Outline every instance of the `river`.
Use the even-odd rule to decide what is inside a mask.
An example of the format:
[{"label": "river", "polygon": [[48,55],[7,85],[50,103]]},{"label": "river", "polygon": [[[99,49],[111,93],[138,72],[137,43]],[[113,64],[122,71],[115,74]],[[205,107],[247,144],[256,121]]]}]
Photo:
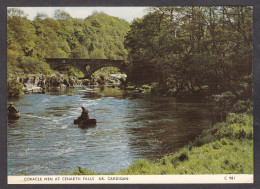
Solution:
[{"label": "river", "polygon": [[[165,155],[174,153],[174,152],[187,144],[197,136],[205,129],[211,127],[209,105],[204,103],[189,99],[183,100],[178,100],[174,98],[153,96],[153,97],[134,98],[127,95],[127,91],[106,87],[104,88],[76,88],[58,92],[48,92],[45,94],[28,94],[18,99],[13,101],[15,105],[22,115],[21,119],[14,121],[8,121],[8,175],[18,175],[22,174],[33,175],[57,175],[63,173],[71,173],[76,170],[77,166],[88,169],[104,173],[115,172],[127,167],[136,160],[141,159],[155,160]],[[73,124],[73,120],[77,118],[81,113],[81,107],[83,104],[89,111],[89,117],[98,119],[96,127],[87,129],[82,129]]]}]

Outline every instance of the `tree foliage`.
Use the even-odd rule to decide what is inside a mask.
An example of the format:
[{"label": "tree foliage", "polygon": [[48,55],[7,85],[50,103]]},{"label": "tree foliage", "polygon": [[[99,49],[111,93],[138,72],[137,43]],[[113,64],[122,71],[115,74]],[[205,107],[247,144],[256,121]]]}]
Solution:
[{"label": "tree foliage", "polygon": [[186,91],[194,92],[207,89],[214,93],[229,90],[238,98],[247,97],[251,97],[252,91],[252,7],[155,7],[150,9],[148,14],[141,19],[136,19],[131,26],[131,31],[126,35],[125,45],[129,52],[128,60],[132,63],[133,79],[144,80],[150,82],[159,82],[162,88],[173,91],[177,94]]},{"label": "tree foliage", "polygon": [[26,65],[32,65],[32,59],[23,57],[32,57],[36,60],[33,68],[42,67],[42,61],[46,58],[79,58],[108,59],[127,59],[128,67],[132,72],[130,79],[148,83],[157,82],[156,86],[164,93],[181,94],[185,92],[195,93],[202,92],[218,93],[230,90],[238,99],[251,97],[252,93],[252,7],[223,7],[156,7],[150,8],[148,14],[140,19],[135,19],[131,25],[124,20],[101,13],[95,12],[90,16],[84,19],[73,18],[70,14],[61,10],[55,12],[54,18],[50,18],[43,14],[38,14],[33,21],[28,20],[24,12],[15,8],[8,9],[8,36],[7,40],[8,48],[8,59],[9,71],[21,72],[28,69],[24,67],[26,61],[31,62]]},{"label": "tree foliage", "polygon": [[22,89],[23,85],[18,81],[17,80],[16,78],[9,78],[7,79],[8,95],[7,93],[8,97],[9,98],[13,98],[20,97],[23,93]]},{"label": "tree foliage", "polygon": [[[84,19],[73,18],[70,14],[62,10],[56,10],[53,19],[44,14],[38,14],[33,21],[28,20],[25,14],[22,10],[15,8],[10,8],[8,11],[8,21],[7,25],[8,29],[8,48],[9,60],[13,60],[19,57],[30,62],[31,62],[31,59],[22,57],[33,57],[37,60],[33,68],[37,69],[39,61],[44,61],[45,58],[83,58],[106,59],[122,59],[128,56],[123,44],[124,37],[130,28],[128,23],[124,20],[101,13],[96,12],[92,15]],[[20,66],[17,64],[10,64],[17,67],[9,69],[19,71]],[[32,68],[22,68],[27,70]]]}]

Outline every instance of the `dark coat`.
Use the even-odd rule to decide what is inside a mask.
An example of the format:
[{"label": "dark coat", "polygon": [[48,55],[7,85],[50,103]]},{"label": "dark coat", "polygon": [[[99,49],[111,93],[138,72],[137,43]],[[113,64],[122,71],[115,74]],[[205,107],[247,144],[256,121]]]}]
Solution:
[{"label": "dark coat", "polygon": [[14,105],[10,105],[8,108],[8,112],[11,113],[18,113],[19,112]]},{"label": "dark coat", "polygon": [[81,109],[82,107],[82,112],[80,118],[89,119],[88,110],[84,107],[82,105]]}]

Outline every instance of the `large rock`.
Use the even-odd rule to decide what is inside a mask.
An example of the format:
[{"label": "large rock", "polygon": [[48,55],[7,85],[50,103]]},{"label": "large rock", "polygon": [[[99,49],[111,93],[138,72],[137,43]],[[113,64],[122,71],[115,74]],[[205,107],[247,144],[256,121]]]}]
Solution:
[{"label": "large rock", "polygon": [[79,86],[83,85],[83,82],[80,80],[79,80],[74,76],[70,77],[69,78],[69,82],[71,86]]},{"label": "large rock", "polygon": [[42,87],[35,86],[31,84],[25,84],[23,88],[22,88],[25,94],[32,93],[43,93],[44,92]]},{"label": "large rock", "polygon": [[105,84],[105,77],[101,75],[97,78],[97,83],[102,85]]},{"label": "large rock", "polygon": [[87,86],[88,85],[90,84],[90,80],[88,79],[84,79],[83,81],[82,79],[82,84]]},{"label": "large rock", "polygon": [[77,79],[77,78],[72,76],[68,77],[62,74],[52,74],[47,80],[45,75],[34,75],[26,77],[19,77],[17,78],[19,82],[24,84],[24,85],[23,89],[24,93],[44,93],[45,91],[46,86],[48,86],[50,88],[60,89],[68,87],[72,87],[78,85],[82,85],[82,82]]},{"label": "large rock", "polygon": [[97,85],[98,83],[97,82],[97,78],[93,77],[91,77],[90,81],[90,85]]},{"label": "large rock", "polygon": [[80,85],[82,85],[82,82],[75,77],[73,76],[67,77],[62,74],[56,74],[58,75],[53,75],[50,77],[48,82],[50,87],[63,87],[65,85],[67,87],[72,87]]},{"label": "large rock", "polygon": [[43,87],[45,86],[46,80],[45,76],[41,75],[34,75],[27,77],[23,77],[19,78],[19,81],[24,84],[23,88],[22,88],[25,94],[26,93],[42,93],[44,92]]},{"label": "large rock", "polygon": [[62,74],[56,74],[58,75],[53,75],[48,79],[48,83],[50,87],[61,87],[61,86],[64,82],[64,78]]}]

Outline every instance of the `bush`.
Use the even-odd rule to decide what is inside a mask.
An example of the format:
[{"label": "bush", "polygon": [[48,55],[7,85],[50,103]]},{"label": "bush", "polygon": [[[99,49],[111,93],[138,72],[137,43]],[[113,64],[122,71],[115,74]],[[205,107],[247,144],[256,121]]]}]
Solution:
[{"label": "bush", "polygon": [[219,125],[218,130],[215,135],[217,139],[225,138],[226,137],[235,139],[239,139],[239,140],[244,138],[251,139],[253,138],[253,116],[245,113],[239,114],[230,113],[227,118],[227,122],[226,123],[218,124],[216,125]]},{"label": "bush", "polygon": [[227,145],[228,144],[228,140],[226,138],[222,138],[224,139],[221,139],[221,144],[223,145]]},{"label": "bush", "polygon": [[18,59],[19,63],[18,67],[22,69],[25,74],[40,74],[49,75],[54,72],[50,69],[49,63],[48,65],[46,62],[44,62],[32,57],[23,57]]},{"label": "bush", "polygon": [[74,76],[78,78],[83,77],[84,77],[84,73],[79,70],[75,68],[70,66],[65,66],[67,67],[63,67],[59,69],[60,73],[65,74],[67,74],[69,76]]},{"label": "bush", "polygon": [[184,161],[189,159],[188,154],[188,150],[186,150],[182,151],[182,152],[179,157],[178,156],[179,161]]},{"label": "bush", "polygon": [[23,93],[22,87],[24,86],[18,81],[17,80],[16,78],[8,78],[7,85],[8,83],[8,98],[20,97]]},{"label": "bush", "polygon": [[158,92],[159,83],[155,82],[151,84],[151,93],[153,93],[154,94]]},{"label": "bush", "polygon": [[248,112],[252,111],[253,104],[252,100],[248,100],[244,101],[245,100],[238,100],[240,101],[236,102],[231,110],[231,112],[236,113],[241,113]]},{"label": "bush", "polygon": [[110,66],[106,67],[101,68],[93,73],[92,75],[95,77],[97,77],[101,75],[106,76],[104,77],[108,77],[112,74],[121,74],[120,70],[118,68]]},{"label": "bush", "polygon": [[220,149],[222,145],[219,141],[216,141],[216,142],[212,144],[213,149]]},{"label": "bush", "polygon": [[13,73],[17,74],[18,73],[22,73],[22,69],[17,66],[19,65],[18,58],[19,54],[16,52],[15,52],[8,50],[7,59],[7,74],[9,75]]},{"label": "bush", "polygon": [[128,169],[129,174],[149,174],[151,171],[151,165],[149,161],[145,160],[140,160],[136,161],[133,165],[130,165],[130,167]]},{"label": "bush", "polygon": [[148,85],[142,85],[141,88],[144,89],[150,89],[152,88]]}]

